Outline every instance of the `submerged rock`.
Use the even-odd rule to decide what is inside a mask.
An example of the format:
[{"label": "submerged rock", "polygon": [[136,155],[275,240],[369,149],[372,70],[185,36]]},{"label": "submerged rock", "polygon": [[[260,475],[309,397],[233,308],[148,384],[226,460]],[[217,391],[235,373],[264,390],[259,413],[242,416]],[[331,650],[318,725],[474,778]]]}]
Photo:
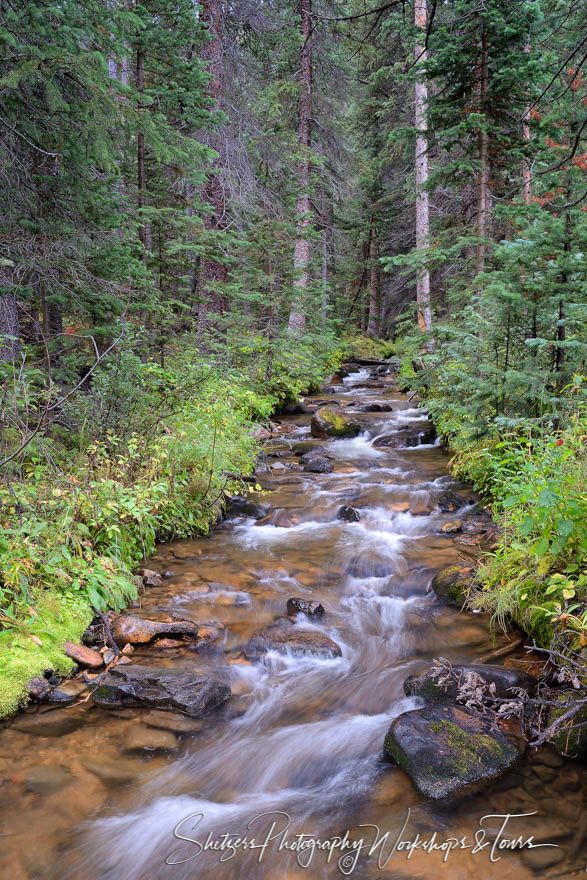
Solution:
[{"label": "submerged rock", "polygon": [[468,589],[471,585],[474,575],[474,569],[470,566],[459,563],[455,563],[437,573],[433,579],[431,584],[431,588],[443,603],[457,607],[462,607],[466,600]]},{"label": "submerged rock", "polygon": [[287,613],[290,615],[301,613],[307,616],[320,616],[324,614],[324,608],[320,603],[295,597],[287,600]]},{"label": "submerged rock", "polygon": [[502,729],[494,729],[489,722],[457,706],[430,704],[423,708],[403,713],[394,720],[384,740],[384,757],[399,766],[409,775],[417,789],[425,796],[433,799],[456,798],[477,792],[501,776],[514,765],[523,753],[524,745],[522,739],[507,733]]},{"label": "submerged rock", "polygon": [[163,582],[162,576],[157,572],[153,570],[149,569],[143,569],[141,574],[142,574],[143,585],[154,587],[161,586]]},{"label": "submerged rock", "polygon": [[98,777],[105,785],[117,786],[126,784],[135,780],[139,774],[141,767],[132,761],[128,760],[112,760],[101,756],[100,759],[85,757],[81,757],[81,763],[84,768]]},{"label": "submerged rock", "polygon": [[149,727],[171,731],[174,733],[188,733],[193,734],[201,731],[203,727],[203,721],[190,718],[183,715],[167,711],[157,710],[153,710],[141,715],[141,721]]},{"label": "submerged rock", "polygon": [[350,418],[339,409],[328,406],[320,409],[312,415],[311,424],[311,430],[312,436],[320,438],[333,437],[355,437],[360,433],[361,427],[359,423],[355,420]]},{"label": "submerged rock", "polygon": [[238,496],[234,496],[229,500],[228,513],[229,516],[243,516],[256,519],[266,516],[270,509],[268,505],[257,504],[245,498]]},{"label": "submerged rock", "polygon": [[336,657],[341,656],[341,649],[334,641],[320,631],[311,629],[305,629],[295,626],[288,620],[281,620],[256,633],[246,645],[244,652],[247,659],[258,659],[262,654],[272,650],[282,653],[291,653],[309,654],[328,657]]},{"label": "submerged rock", "polygon": [[355,508],[349,505],[343,505],[338,510],[336,515],[336,519],[348,522],[356,522],[360,521],[361,517],[359,511]]},{"label": "submerged rock", "polygon": [[146,727],[139,725],[130,729],[127,734],[125,739],[124,746],[125,750],[130,752],[147,751],[175,751],[179,746],[179,741],[173,732]]},{"label": "submerged rock", "polygon": [[93,699],[96,704],[108,706],[131,705],[144,705],[160,709],[174,709],[192,717],[198,717],[226,702],[231,695],[230,689],[226,684],[186,669],[150,667],[132,664],[127,666],[113,668],[93,693]]},{"label": "submerged rock", "polygon": [[11,729],[43,737],[59,737],[67,734],[77,729],[82,723],[81,717],[66,710],[57,710],[36,714],[25,714],[17,717],[11,725]]},{"label": "submerged rock", "polygon": [[[480,664],[468,664],[466,665],[452,665],[453,672],[462,679],[469,673],[473,673],[479,676],[489,685],[494,685],[492,695],[498,698],[507,698],[513,696],[510,688],[522,688],[529,692],[533,692],[537,682],[522,671],[503,666]],[[409,676],[404,683],[404,691],[409,696],[419,696],[428,700],[437,700],[444,701],[448,698],[454,698],[457,694],[457,684],[452,682],[445,685],[439,684],[431,668],[422,673]]]},{"label": "submerged rock", "polygon": [[365,551],[364,553],[351,559],[346,568],[346,572],[349,576],[360,579],[375,578],[383,578],[392,574],[395,570],[395,566],[392,561],[383,557]]},{"label": "submerged rock", "polygon": [[64,768],[59,766],[40,765],[27,768],[25,783],[27,790],[31,791],[37,794],[51,794],[61,790],[71,784],[75,780],[69,771]]},{"label": "submerged rock", "polygon": [[158,621],[146,619],[130,614],[122,614],[113,616],[110,622],[110,626],[113,638],[121,648],[128,643],[132,645],[147,644],[159,637],[182,637],[196,638],[198,631],[198,626],[192,621],[185,620],[169,621]]},{"label": "submerged rock", "polygon": [[327,453],[327,448],[312,441],[303,441],[295,444],[292,449],[293,454],[297,456],[303,456],[309,453],[319,454],[320,453]]}]

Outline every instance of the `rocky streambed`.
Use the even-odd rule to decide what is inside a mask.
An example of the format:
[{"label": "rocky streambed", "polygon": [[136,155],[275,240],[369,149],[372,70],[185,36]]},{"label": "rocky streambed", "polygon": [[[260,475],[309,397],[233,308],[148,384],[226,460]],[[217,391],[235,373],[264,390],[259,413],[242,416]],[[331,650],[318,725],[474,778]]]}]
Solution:
[{"label": "rocky streambed", "polygon": [[[494,543],[497,528],[471,488],[454,483],[426,415],[397,390],[392,365],[351,366],[321,393],[289,408],[268,433],[257,476],[261,489],[234,500],[226,518],[208,537],[161,546],[144,573],[145,590],[135,607],[96,622],[81,645],[67,647],[79,667],[76,677],[61,683],[48,675],[32,682],[29,709],[5,723],[0,734],[0,778],[4,795],[0,875],[20,880],[121,880],[205,877],[273,880],[351,876],[363,878],[515,878],[579,876],[584,867],[585,769],[548,746],[529,753],[514,723],[491,724],[457,701],[455,686],[440,687],[431,669],[435,657],[447,657],[458,674],[486,681],[496,697],[534,688],[542,665],[522,651],[494,655],[520,643],[518,633],[490,635],[487,618],[459,610],[479,553]],[[503,841],[531,839],[538,845],[506,845]]]}]

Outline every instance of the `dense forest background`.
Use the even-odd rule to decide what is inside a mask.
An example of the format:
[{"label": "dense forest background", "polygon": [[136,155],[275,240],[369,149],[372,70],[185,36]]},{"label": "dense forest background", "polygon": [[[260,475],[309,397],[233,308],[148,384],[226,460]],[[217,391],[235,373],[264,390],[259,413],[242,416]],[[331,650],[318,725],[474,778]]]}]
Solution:
[{"label": "dense forest background", "polygon": [[75,0],[0,0],[0,465],[2,469],[0,549],[4,709],[14,705],[33,670],[63,665],[62,638],[81,633],[93,609],[120,608],[135,593],[134,565],[160,539],[206,530],[239,483],[231,475],[250,472],[258,441],[250,428],[319,383],[349,354],[400,357],[404,386],[419,390],[454,454],[454,470],[490,494],[507,536],[487,565],[477,602],[502,618],[513,613],[546,640],[562,626],[586,644],[585,581],[578,555],[585,548],[581,409],[585,314],[585,24],[583,3],[558,0],[390,0],[201,0]]}]

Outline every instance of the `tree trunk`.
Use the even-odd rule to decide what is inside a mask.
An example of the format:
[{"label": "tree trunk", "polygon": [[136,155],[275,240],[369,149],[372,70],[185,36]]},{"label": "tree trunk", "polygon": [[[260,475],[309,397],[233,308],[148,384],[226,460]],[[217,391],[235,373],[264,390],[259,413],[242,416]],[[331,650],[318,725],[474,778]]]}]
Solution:
[{"label": "tree trunk", "polygon": [[[222,316],[227,308],[227,299],[223,286],[227,280],[227,269],[223,263],[207,254],[202,254],[198,274],[199,303],[198,312],[198,333],[212,328],[219,329],[216,321],[211,315]],[[223,25],[221,0],[201,0],[201,19],[207,24],[210,40],[203,46],[202,57],[207,62],[210,79],[208,87],[214,110],[221,109],[224,102],[223,69]],[[204,227],[207,232],[222,232],[226,227],[226,215],[225,196],[221,173],[224,148],[222,136],[216,130],[209,142],[218,155],[213,164],[202,194],[204,202],[210,207],[204,219]],[[218,251],[218,244],[213,246]]]},{"label": "tree trunk", "polygon": [[306,324],[305,303],[310,280],[310,265],[311,259],[309,233],[311,224],[310,215],[311,210],[309,189],[311,165],[310,161],[312,98],[312,58],[311,29],[312,0],[300,0],[302,45],[300,55],[300,81],[301,91],[299,103],[298,132],[298,146],[300,154],[298,165],[298,198],[296,206],[296,237],[294,253],[294,296],[288,324],[289,329],[297,333],[303,332]]},{"label": "tree trunk", "polygon": [[325,320],[328,315],[328,292],[329,270],[329,240],[328,236],[329,224],[329,213],[327,204],[325,191],[322,189],[321,206],[321,215],[322,227],[321,234],[322,256],[321,272],[322,290],[322,316]]},{"label": "tree trunk", "polygon": [[[150,224],[146,220],[144,214],[146,191],[145,164],[145,143],[143,131],[139,128],[137,139],[137,173],[138,197],[139,238],[146,251],[152,250],[152,240]],[[141,96],[144,90],[144,53],[141,47],[138,47],[136,57],[136,76],[137,90],[139,94],[139,102],[138,106],[140,111],[144,109],[142,103]],[[143,125],[141,119],[139,126]]]},{"label": "tree trunk", "polygon": [[381,298],[380,293],[380,272],[379,265],[377,261],[378,255],[376,233],[374,226],[372,225],[370,231],[369,249],[370,269],[370,289],[369,308],[367,330],[367,335],[377,339],[379,332],[379,323],[381,306],[380,302]]},{"label": "tree trunk", "polygon": [[481,36],[480,89],[480,111],[483,116],[483,125],[479,132],[479,157],[480,167],[478,187],[478,239],[476,265],[476,274],[483,272],[485,265],[486,246],[485,239],[488,233],[489,217],[489,137],[487,129],[488,68],[489,54],[489,39],[485,23],[483,20]]},{"label": "tree trunk", "polygon": [[[426,186],[428,179],[427,103],[428,97],[426,75],[424,71],[418,73],[415,84],[415,125],[417,130],[415,163],[416,179],[416,250],[423,250],[428,247],[429,225],[429,201]],[[427,268],[423,267],[417,271],[417,285],[416,292],[418,327],[421,332],[430,332],[432,327],[430,303],[430,275]],[[415,62],[424,63],[427,59],[427,51],[425,47],[425,36],[427,28],[427,0],[415,0],[415,25],[418,30],[415,48]]]},{"label": "tree trunk", "polygon": [[[525,204],[529,206],[531,202],[531,174],[529,158],[526,155],[523,160],[523,195]],[[530,140],[530,134],[529,119],[530,107],[529,102],[526,105],[526,110],[523,121],[522,128],[522,136],[525,144],[529,144]],[[528,41],[525,46],[525,52],[530,53],[530,45]]]}]

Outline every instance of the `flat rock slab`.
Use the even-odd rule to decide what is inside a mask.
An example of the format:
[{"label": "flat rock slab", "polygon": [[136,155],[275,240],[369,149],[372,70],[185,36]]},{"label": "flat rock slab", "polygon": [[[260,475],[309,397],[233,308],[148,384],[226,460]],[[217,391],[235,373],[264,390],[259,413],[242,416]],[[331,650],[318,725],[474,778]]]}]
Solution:
[{"label": "flat rock slab", "polygon": [[81,666],[92,668],[99,668],[103,666],[103,659],[101,654],[94,650],[86,646],[77,644],[72,642],[64,642],[64,648],[65,654]]},{"label": "flat rock slab", "polygon": [[113,637],[117,644],[122,647],[128,643],[132,645],[148,644],[158,637],[168,637],[172,638],[185,637],[193,638],[197,637],[198,627],[193,621],[184,620],[172,621],[156,621],[143,618],[131,614],[115,615],[110,621],[110,626]]},{"label": "flat rock slab", "polygon": [[82,718],[66,710],[57,710],[36,714],[25,714],[18,717],[11,725],[12,729],[42,737],[59,737],[70,733],[78,728],[82,723]]},{"label": "flat rock slab", "polygon": [[421,794],[432,799],[459,798],[479,791],[513,767],[523,753],[524,747],[522,740],[493,727],[486,721],[455,705],[439,705],[432,703],[423,708],[404,713],[394,720],[384,740],[384,757],[402,768],[410,777]]},{"label": "flat rock slab", "polygon": [[[455,665],[451,668],[463,683],[474,676],[479,677],[490,687],[486,696],[506,699],[514,697],[510,688],[522,688],[530,693],[534,691],[537,682],[520,670],[497,665],[473,664],[466,665]],[[448,698],[453,698],[457,696],[458,687],[456,682],[451,682],[441,686],[431,668],[422,673],[410,676],[404,681],[404,691],[409,696],[419,696],[427,700],[435,700],[444,701]]]},{"label": "flat rock slab", "polygon": [[132,664],[126,666],[113,668],[93,693],[93,699],[96,704],[107,706],[134,705],[144,705],[159,709],[177,710],[191,717],[198,717],[226,702],[232,694],[228,685],[184,668],[176,669],[153,667]]},{"label": "flat rock slab", "polygon": [[326,657],[338,657],[342,654],[340,647],[331,639],[319,630],[305,629],[292,625],[291,620],[286,623],[279,622],[264,629],[253,636],[245,647],[245,656],[249,659],[256,659],[268,651],[273,650],[283,653],[308,654]]}]

